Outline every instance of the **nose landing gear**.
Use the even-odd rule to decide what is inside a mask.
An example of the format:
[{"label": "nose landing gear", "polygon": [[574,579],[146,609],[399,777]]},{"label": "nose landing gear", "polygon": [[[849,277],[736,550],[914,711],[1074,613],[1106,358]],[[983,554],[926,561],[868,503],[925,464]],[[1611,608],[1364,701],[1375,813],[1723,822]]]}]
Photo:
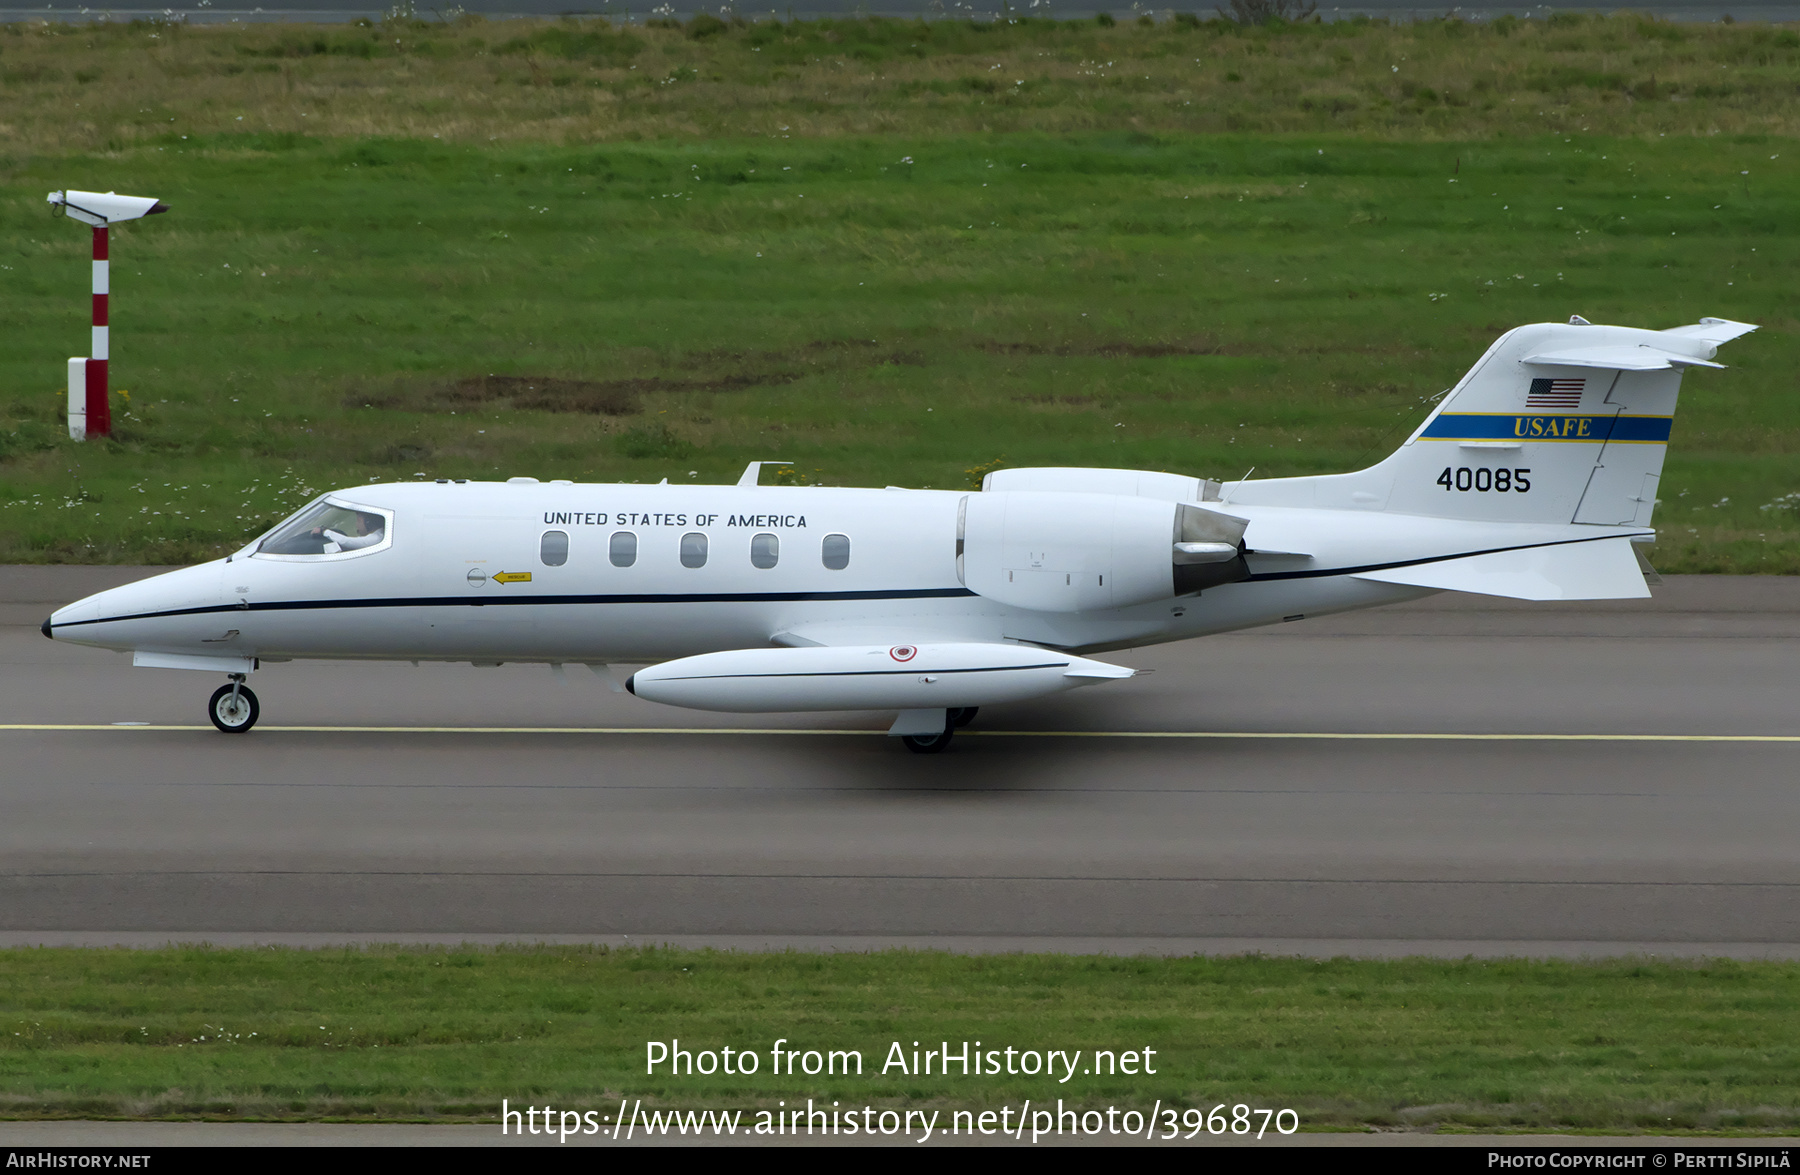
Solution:
[{"label": "nose landing gear", "polygon": [[248,731],[257,721],[260,711],[257,697],[245,684],[246,674],[234,673],[229,675],[230,683],[219,688],[211,697],[207,713],[215,728],[226,733],[242,733]]}]

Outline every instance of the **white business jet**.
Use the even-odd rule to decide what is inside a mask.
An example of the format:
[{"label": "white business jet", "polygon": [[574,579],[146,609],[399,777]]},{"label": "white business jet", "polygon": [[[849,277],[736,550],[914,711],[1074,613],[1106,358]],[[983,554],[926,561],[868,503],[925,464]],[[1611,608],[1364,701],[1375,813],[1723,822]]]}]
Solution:
[{"label": "white business jet", "polygon": [[1716,347],[1756,327],[1714,318],[1659,332],[1575,320],[1517,328],[1499,339],[1393,455],[1359,473],[1219,483],[1165,472],[1094,468],[1018,468],[988,474],[979,492],[760,486],[757,461],[735,486],[443,481],[360,486],[326,494],[231,556],[94,595],[58,611],[41,626],[52,639],[133,652],[135,665],[224,672],[207,712],[220,731],[246,732],[260,715],[247,675],[270,664],[305,658],[587,664],[647,701],[712,711],[900,711],[890,731],[916,752],[939,752],[978,708],[1133,676],[1093,654],[1397,602],[1447,590],[1539,601],[1647,597],[1642,559],[1683,369],[1714,364]]}]

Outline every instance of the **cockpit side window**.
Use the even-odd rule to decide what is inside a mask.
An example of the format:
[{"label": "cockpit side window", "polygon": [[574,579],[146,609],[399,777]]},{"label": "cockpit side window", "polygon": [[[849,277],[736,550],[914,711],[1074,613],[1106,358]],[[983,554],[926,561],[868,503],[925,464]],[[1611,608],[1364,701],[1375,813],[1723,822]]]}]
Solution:
[{"label": "cockpit side window", "polygon": [[325,557],[371,552],[389,546],[391,512],[322,498],[304,508],[259,543],[254,554],[264,556],[301,557]]}]

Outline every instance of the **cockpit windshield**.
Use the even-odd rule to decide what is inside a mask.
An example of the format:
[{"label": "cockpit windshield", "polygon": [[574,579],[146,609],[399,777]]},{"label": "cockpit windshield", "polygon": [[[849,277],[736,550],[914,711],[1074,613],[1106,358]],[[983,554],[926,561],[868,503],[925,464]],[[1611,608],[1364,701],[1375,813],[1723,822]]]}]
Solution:
[{"label": "cockpit windshield", "polygon": [[384,545],[389,540],[387,511],[378,511],[322,499],[308,506],[284,523],[258,545],[256,554],[295,556],[333,555],[370,549]]}]

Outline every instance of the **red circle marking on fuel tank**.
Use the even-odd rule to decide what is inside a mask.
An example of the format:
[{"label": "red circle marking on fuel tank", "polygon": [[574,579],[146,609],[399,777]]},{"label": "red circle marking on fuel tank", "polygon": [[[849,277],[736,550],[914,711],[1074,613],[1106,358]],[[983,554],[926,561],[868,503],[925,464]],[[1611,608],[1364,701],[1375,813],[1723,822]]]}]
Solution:
[{"label": "red circle marking on fuel tank", "polygon": [[915,656],[917,651],[916,647],[909,645],[902,645],[890,648],[890,656],[895,660],[901,662],[909,661]]}]

